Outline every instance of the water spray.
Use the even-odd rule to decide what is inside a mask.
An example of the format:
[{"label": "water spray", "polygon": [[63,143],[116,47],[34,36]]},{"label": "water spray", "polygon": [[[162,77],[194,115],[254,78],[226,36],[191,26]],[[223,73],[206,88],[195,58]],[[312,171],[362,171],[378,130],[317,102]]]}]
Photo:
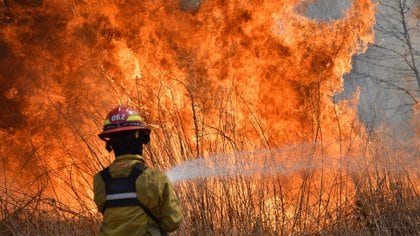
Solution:
[{"label": "water spray", "polygon": [[[248,151],[242,151],[229,154],[214,154],[207,157],[202,157],[184,162],[171,168],[166,172],[168,177],[172,183],[176,184],[183,181],[195,180],[200,178],[219,177],[231,177],[240,176],[244,177],[254,175],[267,176],[276,174],[287,175],[302,171],[314,171],[323,169],[325,171],[334,171],[345,170],[349,173],[356,173],[374,166],[362,156],[351,156],[338,157],[319,152],[319,146],[315,143],[271,149],[264,149]],[[401,161],[400,166],[390,165],[386,162],[376,163],[374,167],[385,169],[389,171],[399,172],[405,169],[409,169],[418,173],[413,166],[418,166],[418,160],[408,157]]]},{"label": "water spray", "polygon": [[304,156],[309,157],[310,152],[314,145],[300,145],[293,147],[288,147],[272,149],[266,149],[236,152],[231,154],[216,154],[200,158],[185,162],[171,168],[167,172],[169,179],[175,184],[182,181],[208,177],[221,177],[244,176],[258,175],[289,174],[301,170],[314,168],[317,165]]}]

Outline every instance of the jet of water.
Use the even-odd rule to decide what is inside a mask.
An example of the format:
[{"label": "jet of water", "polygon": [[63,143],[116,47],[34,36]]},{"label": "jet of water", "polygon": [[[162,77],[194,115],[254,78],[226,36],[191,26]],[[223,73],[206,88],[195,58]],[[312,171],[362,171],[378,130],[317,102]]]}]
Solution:
[{"label": "jet of water", "polygon": [[358,173],[370,168],[379,168],[391,171],[400,172],[406,170],[414,171],[414,173],[419,173],[418,164],[419,162],[418,155],[409,156],[399,159],[398,165],[385,159],[374,163],[362,155],[356,155],[338,157],[334,155],[330,156],[324,152],[320,152],[321,148],[315,143],[309,143],[279,148],[237,152],[229,154],[216,154],[187,161],[171,168],[166,172],[169,179],[175,184],[182,181],[193,180],[200,178],[213,177],[245,176],[258,175],[269,175],[278,174],[287,175],[301,171],[321,170],[332,171],[344,170],[348,173]]},{"label": "jet of water", "polygon": [[267,175],[279,173],[286,174],[309,168],[313,168],[315,163],[304,157],[309,155],[310,149],[308,145],[303,146],[301,145],[298,147],[293,147],[277,149],[264,149],[260,150],[236,152],[231,154],[217,154],[206,157],[202,157],[182,163],[169,169],[167,172],[168,177],[172,183],[176,183],[187,180],[193,180],[198,178],[209,177],[245,176],[255,175],[253,174]]}]

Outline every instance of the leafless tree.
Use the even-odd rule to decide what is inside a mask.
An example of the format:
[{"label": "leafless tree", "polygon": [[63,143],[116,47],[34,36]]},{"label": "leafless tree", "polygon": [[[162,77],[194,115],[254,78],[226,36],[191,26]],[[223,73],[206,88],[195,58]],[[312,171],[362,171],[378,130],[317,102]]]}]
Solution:
[{"label": "leafless tree", "polygon": [[414,14],[420,6],[417,0],[381,0],[378,5],[377,22],[375,27],[376,37],[376,43],[371,46],[367,55],[359,59],[368,65],[368,71],[360,70],[358,75],[370,78],[376,83],[382,86],[402,91],[411,98],[413,102],[417,103],[416,93],[419,93],[420,81],[419,75],[420,39],[419,18]]},{"label": "leafless tree", "polygon": [[346,96],[353,93],[358,86],[360,88],[359,113],[363,121],[372,127],[385,121],[397,127],[401,128],[412,115],[414,105],[418,103],[420,88],[419,68],[420,56],[420,20],[418,14],[420,7],[419,0],[379,0],[377,7],[377,14],[375,28],[375,43],[371,45],[365,54],[359,55],[354,58],[353,71],[345,77],[345,86],[347,91],[341,95]]}]

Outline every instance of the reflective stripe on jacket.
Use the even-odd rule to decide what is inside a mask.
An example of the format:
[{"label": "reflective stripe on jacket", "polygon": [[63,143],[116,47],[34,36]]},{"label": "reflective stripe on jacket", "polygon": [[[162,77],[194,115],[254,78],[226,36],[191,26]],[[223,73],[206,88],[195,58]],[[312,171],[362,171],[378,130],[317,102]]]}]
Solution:
[{"label": "reflective stripe on jacket", "polygon": [[[106,200],[105,184],[100,174],[95,175],[93,187],[94,189],[94,199],[99,211],[103,213],[103,223],[99,233],[102,235],[160,235],[160,228],[168,232],[172,232],[179,228],[182,220],[181,208],[178,200],[173,190],[172,185],[164,172],[151,168],[147,168],[136,180],[137,199],[146,207],[148,208],[159,221],[159,225],[150,218],[140,206],[134,206],[107,208],[104,213],[103,210]],[[115,161],[109,166],[109,172],[113,178],[123,177],[127,177],[134,165],[144,162],[140,155],[128,155],[118,156]]]}]

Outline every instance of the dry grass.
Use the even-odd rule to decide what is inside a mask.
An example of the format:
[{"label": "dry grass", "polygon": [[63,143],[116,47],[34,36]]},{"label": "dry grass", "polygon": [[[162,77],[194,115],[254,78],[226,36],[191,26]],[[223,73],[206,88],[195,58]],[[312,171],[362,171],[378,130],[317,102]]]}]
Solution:
[{"label": "dry grass", "polygon": [[[268,175],[233,176],[227,177],[198,179],[193,181],[185,181],[175,186],[184,208],[185,222],[175,235],[287,235],[294,234],[341,235],[415,235],[420,233],[420,209],[417,188],[416,170],[409,166],[416,157],[401,156],[401,152],[393,152],[380,144],[380,140],[369,142],[365,149],[365,155],[356,162],[349,162],[340,169],[331,170],[331,165],[319,166],[310,165],[287,175],[281,173]],[[94,235],[100,224],[100,216],[94,212],[80,209],[90,209],[83,201],[84,207],[70,207],[52,198],[41,187],[38,192],[30,194],[20,192],[16,190],[2,188],[0,200],[1,211],[0,235]],[[167,146],[155,145],[147,150],[148,154],[168,158],[176,153],[168,151]],[[311,160],[318,163],[322,161],[314,154]]]},{"label": "dry grass", "polygon": [[0,235],[95,235],[99,226],[99,217],[87,212],[76,212],[65,205],[54,199],[46,197],[42,191],[28,195],[17,191],[1,189],[0,206],[1,206],[0,219]]},{"label": "dry grass", "polygon": [[[219,126],[210,126],[204,121],[205,114],[192,107],[191,120],[181,118],[178,110],[163,109],[156,112],[162,118],[153,133],[152,141],[145,151],[146,160],[150,166],[165,168],[214,153],[226,155],[226,161],[235,165],[237,169],[250,168],[254,165],[272,166],[292,159],[291,165],[302,165],[293,171],[265,174],[243,175],[205,178],[182,182],[175,187],[184,209],[184,223],[175,234],[180,235],[339,235],[420,235],[420,210],[418,188],[417,151],[391,145],[393,141],[381,139],[372,131],[365,137],[359,128],[352,130],[354,137],[360,136],[360,140],[344,142],[341,136],[333,143],[320,140],[306,148],[299,146],[279,159],[250,159],[248,165],[244,164],[240,155],[230,155],[246,150],[271,150],[271,145],[267,141],[264,129],[257,120],[253,124],[254,131],[251,136],[235,127],[234,116],[228,117],[221,112]],[[93,144],[75,128],[78,138],[75,143],[86,149],[73,149],[63,144],[66,166],[57,166],[53,169],[47,169],[48,165],[41,166],[48,171],[40,181],[46,181],[40,187],[26,191],[14,189],[5,184],[0,193],[0,235],[93,235],[98,230],[101,218],[92,208],[91,189],[91,176],[109,161],[100,158],[100,147]],[[64,195],[78,204],[70,206],[59,200]],[[49,189],[56,177],[60,179],[60,189],[56,183],[54,195]],[[33,157],[43,161],[41,150],[37,149],[32,152]],[[86,154],[86,160],[80,160],[80,153]],[[5,170],[6,175],[12,173]]]}]

